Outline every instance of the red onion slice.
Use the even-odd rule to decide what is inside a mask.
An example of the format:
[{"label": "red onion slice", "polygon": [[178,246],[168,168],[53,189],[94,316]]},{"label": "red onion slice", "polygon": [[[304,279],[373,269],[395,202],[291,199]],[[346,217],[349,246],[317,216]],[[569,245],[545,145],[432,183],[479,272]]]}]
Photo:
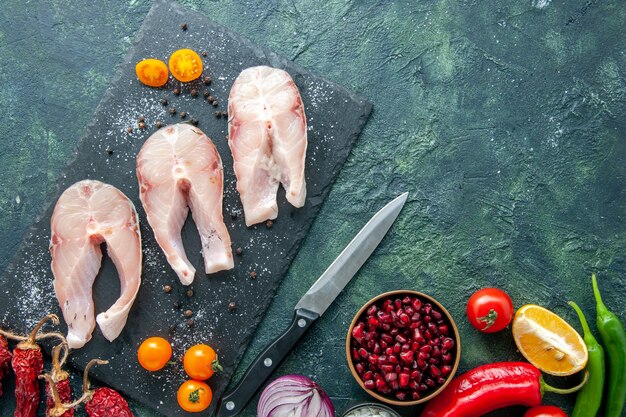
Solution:
[{"label": "red onion slice", "polygon": [[306,377],[301,375],[287,375],[276,379],[265,388],[260,397],[257,410],[257,417],[334,417],[334,407],[329,397],[318,384]]}]

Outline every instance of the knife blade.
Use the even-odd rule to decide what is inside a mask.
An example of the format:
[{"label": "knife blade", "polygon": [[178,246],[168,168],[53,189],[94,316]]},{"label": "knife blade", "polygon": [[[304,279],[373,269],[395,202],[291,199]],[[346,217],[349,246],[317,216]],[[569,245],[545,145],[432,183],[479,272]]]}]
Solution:
[{"label": "knife blade", "polygon": [[382,240],[398,216],[409,194],[403,193],[378,211],[350,242],[340,254],[304,295],[295,307],[294,317],[289,327],[276,339],[255,359],[237,385],[222,397],[218,405],[216,417],[231,417],[239,414],[267,379],[311,326],[326,310],[369,257]]}]

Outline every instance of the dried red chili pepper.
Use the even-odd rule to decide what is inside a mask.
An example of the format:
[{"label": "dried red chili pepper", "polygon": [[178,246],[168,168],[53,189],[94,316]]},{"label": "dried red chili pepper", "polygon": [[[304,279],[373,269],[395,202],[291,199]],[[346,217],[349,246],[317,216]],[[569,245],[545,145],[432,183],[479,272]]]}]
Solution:
[{"label": "dried red chili pepper", "polygon": [[3,336],[0,335],[0,395],[1,397],[3,392],[2,389],[2,382],[5,377],[9,374],[12,355],[9,349],[7,339]]},{"label": "dried red chili pepper", "polygon": [[534,366],[528,363],[520,362],[503,362],[489,364],[477,367],[456,378],[438,395],[426,405],[420,417],[479,417],[499,408],[516,405],[537,406],[541,404],[542,397],[545,392],[551,392],[566,394],[574,392],[582,388],[589,378],[587,373],[582,383],[572,389],[561,389],[549,386],[544,382],[540,371]]},{"label": "dried red chili pepper", "polygon": [[[47,397],[46,402],[46,415],[50,416],[52,411],[56,406],[55,400],[51,390],[51,385],[54,385],[58,394],[60,401],[68,403],[72,401],[70,384],[69,379],[69,374],[62,367],[66,361],[69,349],[66,343],[55,346],[52,352],[52,370],[50,374],[50,380],[47,380],[46,387],[46,393]],[[74,417],[74,408],[71,408],[64,411],[59,417]],[[62,359],[60,359],[60,353],[61,349],[64,349],[64,355]]]},{"label": "dried red chili pepper", "polygon": [[[40,391],[38,377],[43,372],[43,356],[40,348],[35,342],[37,333],[46,322],[50,320],[56,325],[60,324],[57,315],[50,314],[41,319],[31,332],[27,339],[19,343],[14,350],[11,364],[16,377],[16,386],[15,390],[16,402],[16,406],[14,417],[35,417],[40,397]],[[8,337],[15,336],[4,332],[4,336],[12,335]],[[54,334],[53,335],[62,337],[62,335]],[[19,336],[15,338],[22,339]]]},{"label": "dried red chili pepper", "polygon": [[[110,388],[104,387],[93,390],[91,389],[88,377],[88,373],[91,367],[96,364],[107,364],[108,361],[97,359],[93,359],[85,367],[83,379],[83,394],[79,399],[71,403],[63,403],[57,390],[55,384],[49,384],[55,405],[48,413],[48,417],[55,417],[64,416],[64,412],[75,407],[83,402],[87,413],[91,417],[134,417],[125,399],[116,391]],[[50,383],[51,379],[50,375],[45,375],[46,380]]]}]

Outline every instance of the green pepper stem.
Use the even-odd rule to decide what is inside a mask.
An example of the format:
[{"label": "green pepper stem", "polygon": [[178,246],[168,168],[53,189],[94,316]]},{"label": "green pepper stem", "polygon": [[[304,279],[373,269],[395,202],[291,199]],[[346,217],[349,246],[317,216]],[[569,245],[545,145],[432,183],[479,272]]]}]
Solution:
[{"label": "green pepper stem", "polygon": [[576,303],[572,301],[568,301],[568,303],[576,312],[579,318],[581,325],[583,329],[584,337],[587,337],[587,335],[591,335],[591,332],[586,319],[583,312],[582,311]]},{"label": "green pepper stem", "polygon": [[541,378],[540,381],[542,397],[545,392],[550,392],[563,395],[570,394],[574,393],[582,389],[586,384],[589,378],[589,372],[585,371],[584,377],[582,382],[575,386],[571,388],[566,388],[566,389],[554,387],[549,385]]},{"label": "green pepper stem", "polygon": [[607,311],[609,311],[603,302],[599,288],[597,282],[596,274],[592,272],[592,282],[595,299],[596,301],[596,305],[598,313],[603,313]]}]

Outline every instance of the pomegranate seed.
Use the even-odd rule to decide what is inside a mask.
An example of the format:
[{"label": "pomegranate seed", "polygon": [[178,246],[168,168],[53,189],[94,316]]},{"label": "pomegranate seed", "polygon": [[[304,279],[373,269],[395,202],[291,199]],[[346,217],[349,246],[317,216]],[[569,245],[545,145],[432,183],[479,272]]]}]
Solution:
[{"label": "pomegranate seed", "polygon": [[402,301],[402,304],[406,305],[410,305],[412,301],[411,297],[410,296],[406,296]]},{"label": "pomegranate seed", "polygon": [[398,341],[393,347],[394,354],[395,353],[400,353],[401,351],[401,346],[402,346]]},{"label": "pomegranate seed", "polygon": [[390,312],[393,308],[393,304],[391,300],[390,299],[386,299],[388,300],[385,300],[382,306],[382,309],[387,312]]},{"label": "pomegranate seed", "polygon": [[379,312],[378,317],[379,321],[383,323],[392,323],[393,321],[393,317],[391,314],[384,312]]},{"label": "pomegranate seed", "polygon": [[378,359],[378,355],[374,354],[371,354],[367,359],[370,364],[376,364]]},{"label": "pomegranate seed", "polygon": [[372,316],[368,318],[368,323],[371,327],[376,328],[380,325],[380,324],[379,320]]},{"label": "pomegranate seed", "polygon": [[371,380],[373,377],[373,372],[370,370],[364,373],[362,377],[363,377],[364,380]]},{"label": "pomegranate seed", "polygon": [[397,391],[399,388],[399,382],[397,380],[393,380],[395,381],[390,382],[388,386],[392,389],[390,390]]},{"label": "pomegranate seed", "polygon": [[354,327],[352,331],[352,335],[355,340],[359,342],[360,342],[363,336],[364,331],[364,327],[365,327],[363,322],[359,322]]},{"label": "pomegranate seed", "polygon": [[446,378],[440,377],[438,379],[437,377],[437,382],[439,385],[443,385],[446,381]]},{"label": "pomegranate seed", "polygon": [[441,372],[433,363],[430,367],[429,372],[430,370],[430,375],[436,378],[440,376],[441,374]]},{"label": "pomegranate seed", "polygon": [[404,311],[409,317],[413,316],[415,312],[411,306],[406,306],[404,307]]},{"label": "pomegranate seed", "polygon": [[411,379],[416,380],[414,381],[419,381],[421,377],[421,373],[417,370],[412,370],[410,374]]},{"label": "pomegranate seed", "polygon": [[395,299],[394,302],[393,301],[396,310],[401,308],[402,306],[402,301],[399,299]]},{"label": "pomegranate seed", "polygon": [[431,330],[426,329],[424,332],[424,337],[428,340],[434,339],[433,338],[433,334],[429,331]]},{"label": "pomegranate seed", "polygon": [[416,342],[421,344],[425,342],[425,339],[420,330],[420,329],[417,328],[413,330],[413,340]]},{"label": "pomegranate seed", "polygon": [[353,348],[352,351],[352,356],[354,361],[359,361],[361,359],[359,354],[357,348]]},{"label": "pomegranate seed", "polygon": [[417,361],[418,367],[421,371],[425,371],[428,366],[428,363],[424,360],[423,359],[418,359]]},{"label": "pomegranate seed", "polygon": [[431,315],[430,314],[432,310],[432,305],[429,303],[425,303],[422,309],[422,312],[427,315]]},{"label": "pomegranate seed", "polygon": [[402,373],[402,366],[398,364],[398,365],[395,366],[394,371],[399,374],[401,371]]},{"label": "pomegranate seed", "polygon": [[442,319],[442,315],[439,311],[433,310],[432,309],[431,315],[434,319],[438,321]]},{"label": "pomegranate seed", "polygon": [[428,390],[428,386],[425,384],[420,384],[418,388],[419,391],[426,391]]},{"label": "pomegranate seed", "polygon": [[400,353],[400,358],[403,362],[407,363],[411,363],[413,361],[414,357],[414,352],[410,350],[408,350],[408,351]]},{"label": "pomegranate seed", "polygon": [[[403,391],[399,391],[395,393],[396,398],[401,401],[404,401],[406,398],[407,393]],[[399,385],[402,386],[402,384]]]},{"label": "pomegranate seed", "polygon": [[429,331],[434,334],[438,334],[438,327],[435,323],[431,322],[427,324],[427,327]]},{"label": "pomegranate seed", "polygon": [[363,339],[367,341],[371,341],[375,339],[377,335],[378,334],[374,331],[367,331],[369,332],[365,332],[363,336]]},{"label": "pomegranate seed", "polygon": [[374,304],[368,308],[366,313],[368,316],[372,316],[376,313],[378,309],[376,305]]},{"label": "pomegranate seed", "polygon": [[408,325],[410,322],[410,317],[405,313],[403,313],[399,315],[399,319],[401,324],[404,325]]},{"label": "pomegranate seed", "polygon": [[418,354],[418,359],[426,361],[424,360],[426,360],[430,358],[430,354],[427,352],[419,350],[421,351]]},{"label": "pomegranate seed", "polygon": [[394,354],[390,354],[392,355],[388,355],[388,359],[389,363],[393,364],[397,364],[398,363],[398,359],[396,355]]},{"label": "pomegranate seed", "polygon": [[417,400],[421,397],[418,391],[414,391],[411,393],[412,397],[413,400]]},{"label": "pomegranate seed", "polygon": [[452,357],[451,353],[444,353],[441,358],[444,364],[448,364],[452,362]]},{"label": "pomegranate seed", "polygon": [[371,364],[369,368],[371,371],[376,372],[379,370],[378,365],[376,364]]},{"label": "pomegranate seed", "polygon": [[419,327],[419,324],[418,323],[412,322],[411,324],[410,322],[409,329],[413,330],[414,329],[415,329]]},{"label": "pomegranate seed", "polygon": [[452,367],[448,365],[443,365],[441,369],[441,373],[444,377],[445,376],[449,375],[452,369]]},{"label": "pomegranate seed", "polygon": [[432,379],[431,378],[427,378],[425,382],[425,383],[428,387],[432,388],[436,386],[436,382]]},{"label": "pomegranate seed", "polygon": [[423,345],[419,350],[420,352],[429,353],[432,351],[432,346],[428,345]]},{"label": "pomegranate seed", "polygon": [[394,338],[390,335],[386,333],[381,333],[380,337],[380,341],[381,340],[387,343],[392,343],[393,339]]},{"label": "pomegranate seed", "polygon": [[362,375],[364,371],[364,365],[361,363],[357,363],[355,366],[356,371],[358,375]]},{"label": "pomegranate seed", "polygon": [[378,355],[379,354],[381,353],[382,349],[381,350],[381,345],[377,343],[376,342],[373,349],[373,353]]},{"label": "pomegranate seed", "polygon": [[410,380],[408,387],[413,390],[417,390],[419,386],[419,383],[415,380]]},{"label": "pomegranate seed", "polygon": [[423,321],[426,323],[430,323],[432,321],[432,317],[427,315],[423,317]]},{"label": "pomegranate seed", "polygon": [[416,351],[419,349],[420,345],[419,343],[415,342],[414,341],[411,345],[411,350]]},{"label": "pomegranate seed", "polygon": [[447,337],[443,340],[442,347],[442,348],[446,350],[450,350],[454,345],[454,340],[448,337]]},{"label": "pomegranate seed", "polygon": [[385,364],[380,366],[382,372],[385,374],[393,372],[394,368],[394,366],[390,364]]},{"label": "pomegranate seed", "polygon": [[414,313],[411,318],[411,321],[416,323],[421,322],[421,315],[418,313]]},{"label": "pomegranate seed", "polygon": [[359,348],[358,352],[359,356],[363,358],[367,358],[369,355],[366,349],[364,348]]},{"label": "pomegranate seed", "polygon": [[438,326],[438,330],[439,334],[448,336],[447,335],[449,334],[449,327],[445,324],[443,324]]},{"label": "pomegranate seed", "polygon": [[387,357],[384,355],[380,355],[378,358],[378,363],[379,365],[383,365],[387,363]]},{"label": "pomegranate seed", "polygon": [[379,379],[375,381],[375,385],[377,390],[383,392],[387,387],[385,382],[384,379]]},{"label": "pomegranate seed", "polygon": [[437,358],[432,357],[427,360],[427,362],[430,364],[437,364],[439,362]]},{"label": "pomegranate seed", "polygon": [[395,340],[400,343],[403,344],[407,342],[407,339],[405,338],[401,335],[396,335]]},{"label": "pomegranate seed", "polygon": [[398,334],[399,334],[399,329],[394,327],[395,328],[392,328],[389,332],[390,335],[394,337]]},{"label": "pomegranate seed", "polygon": [[385,355],[389,356],[393,354],[393,348],[391,347],[387,347],[385,350]]},{"label": "pomegranate seed", "polygon": [[407,343],[404,343],[401,348],[402,352],[410,351],[411,347],[411,345]]},{"label": "pomegranate seed", "polygon": [[365,345],[368,350],[373,350],[374,347],[376,343],[374,340],[369,340]]},{"label": "pomegranate seed", "polygon": [[381,340],[380,342],[380,346],[382,350],[386,350],[388,346],[387,342]]},{"label": "pomegranate seed", "polygon": [[367,389],[372,390],[376,387],[376,383],[372,380],[370,379],[364,382],[364,387]]},{"label": "pomegranate seed", "polygon": [[387,331],[387,332],[391,330],[391,325],[387,323],[382,323],[380,327],[381,327],[382,330]]},{"label": "pomegranate seed", "polygon": [[415,311],[419,311],[421,308],[422,304],[419,298],[414,298],[412,302],[412,306]]},{"label": "pomegranate seed", "polygon": [[394,372],[390,372],[385,375],[385,381],[389,383],[393,381],[396,381],[398,377],[398,374]]}]

